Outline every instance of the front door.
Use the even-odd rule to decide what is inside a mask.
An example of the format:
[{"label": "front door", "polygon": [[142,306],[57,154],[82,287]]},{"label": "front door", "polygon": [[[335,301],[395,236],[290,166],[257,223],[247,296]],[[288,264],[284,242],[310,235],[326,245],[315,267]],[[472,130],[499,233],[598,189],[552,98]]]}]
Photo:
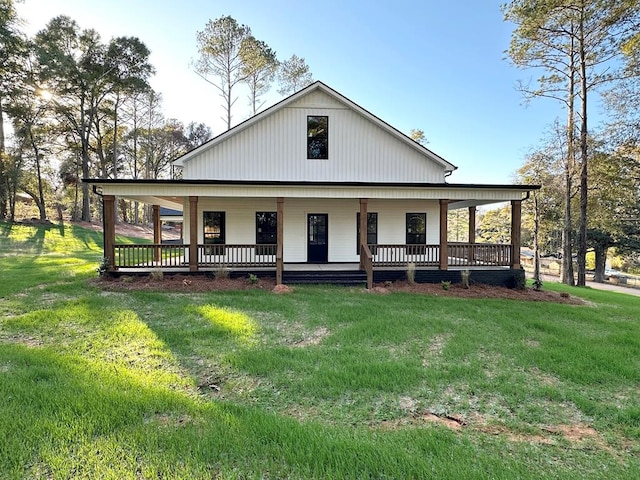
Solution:
[{"label": "front door", "polygon": [[308,214],[308,248],[307,263],[328,263],[328,214]]}]

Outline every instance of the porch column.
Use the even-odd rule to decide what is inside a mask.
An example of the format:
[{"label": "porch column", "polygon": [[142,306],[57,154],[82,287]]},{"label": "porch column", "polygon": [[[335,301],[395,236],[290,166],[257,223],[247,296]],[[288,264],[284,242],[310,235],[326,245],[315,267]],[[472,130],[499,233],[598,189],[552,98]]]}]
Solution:
[{"label": "porch column", "polygon": [[511,268],[516,269],[521,268],[520,261],[521,226],[521,200],[511,200]]},{"label": "porch column", "polygon": [[277,232],[276,267],[276,284],[282,284],[283,268],[283,242],[284,232],[283,228],[284,222],[284,197],[277,197]]},{"label": "porch column", "polygon": [[[160,207],[159,205],[158,205],[153,205],[153,211],[152,209],[153,219],[153,243],[157,245],[161,244],[162,240],[161,235]],[[159,262],[161,254],[160,248],[154,248],[154,261]]]},{"label": "porch column", "polygon": [[109,271],[116,271],[115,260],[115,196],[111,195],[103,195],[102,199],[103,201],[103,226],[104,248],[104,257],[108,259]]},{"label": "porch column", "polygon": [[[468,208],[469,223],[468,228],[468,243],[475,244],[476,226],[476,206],[472,206]],[[470,264],[475,264],[475,247],[471,246],[469,250],[468,260]]]},{"label": "porch column", "polygon": [[367,219],[368,213],[368,199],[364,198],[360,198],[360,216],[359,227],[360,231],[359,242],[360,269],[364,269],[364,260],[362,250],[362,246],[367,244],[367,227],[368,223]]},{"label": "porch column", "polygon": [[448,270],[448,205],[449,201],[441,198],[439,202],[440,206],[440,227],[439,250],[440,250],[439,257],[439,266],[440,270]]},{"label": "porch column", "polygon": [[190,232],[189,245],[189,267],[190,271],[198,271],[198,196],[189,196],[190,208],[189,212],[190,214],[189,228]]}]

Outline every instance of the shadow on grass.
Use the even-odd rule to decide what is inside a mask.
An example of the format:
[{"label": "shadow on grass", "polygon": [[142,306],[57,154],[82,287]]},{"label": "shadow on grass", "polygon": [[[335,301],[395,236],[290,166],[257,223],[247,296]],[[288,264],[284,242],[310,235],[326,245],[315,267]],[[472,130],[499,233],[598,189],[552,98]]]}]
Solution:
[{"label": "shadow on grass", "polygon": [[240,471],[252,477],[267,471],[276,477],[280,476],[338,478],[426,476],[435,468],[445,469],[451,454],[462,455],[461,446],[452,433],[440,431],[424,432],[418,436],[406,432],[380,437],[366,430],[354,431],[297,422],[253,409],[221,403],[205,402],[166,387],[143,384],[131,376],[93,364],[77,356],[59,354],[47,348],[17,345],[0,345],[0,384],[4,399],[0,408],[0,466],[10,479],[42,475],[65,478],[75,476],[86,478],[131,476],[131,472],[143,470],[152,477],[209,478]]}]

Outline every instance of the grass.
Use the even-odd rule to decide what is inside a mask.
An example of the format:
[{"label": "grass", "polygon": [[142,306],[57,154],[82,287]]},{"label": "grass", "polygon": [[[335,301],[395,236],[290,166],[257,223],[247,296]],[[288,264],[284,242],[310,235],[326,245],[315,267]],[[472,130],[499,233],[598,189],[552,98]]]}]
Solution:
[{"label": "grass", "polygon": [[640,301],[637,297],[552,284],[544,285],[586,299],[584,306],[490,300],[455,299],[411,294],[370,295],[357,288],[303,287],[281,296],[258,290],[193,294],[147,292],[105,292],[89,283],[102,256],[100,233],[73,227],[35,227],[0,224],[0,478],[506,478],[640,478]]}]

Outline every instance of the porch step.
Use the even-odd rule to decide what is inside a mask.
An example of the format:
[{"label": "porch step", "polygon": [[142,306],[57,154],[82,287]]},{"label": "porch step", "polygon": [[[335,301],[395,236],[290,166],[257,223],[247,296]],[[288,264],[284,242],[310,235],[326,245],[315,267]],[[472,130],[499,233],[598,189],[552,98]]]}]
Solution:
[{"label": "porch step", "polygon": [[283,273],[283,284],[328,284],[351,285],[366,285],[367,279],[366,272],[358,270],[324,271],[285,271]]}]

